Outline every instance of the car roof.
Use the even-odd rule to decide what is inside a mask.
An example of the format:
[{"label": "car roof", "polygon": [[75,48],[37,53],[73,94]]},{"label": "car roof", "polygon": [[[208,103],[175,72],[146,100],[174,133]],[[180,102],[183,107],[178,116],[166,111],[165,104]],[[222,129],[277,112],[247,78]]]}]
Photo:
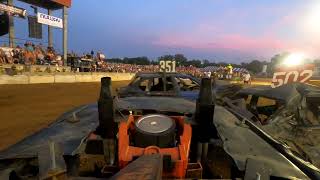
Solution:
[{"label": "car roof", "polygon": [[[149,72],[151,73],[144,72],[140,72],[136,74],[136,77],[143,77],[147,78],[154,77],[163,77],[164,75],[164,73],[162,72]],[[188,77],[191,78],[189,77],[193,78],[193,76],[182,73],[165,73],[166,76],[184,77]]]}]

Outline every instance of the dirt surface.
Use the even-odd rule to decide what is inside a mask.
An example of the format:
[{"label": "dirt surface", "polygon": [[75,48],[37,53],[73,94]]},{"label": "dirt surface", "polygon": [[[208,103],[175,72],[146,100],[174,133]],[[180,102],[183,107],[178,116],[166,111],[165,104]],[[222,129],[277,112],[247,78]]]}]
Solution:
[{"label": "dirt surface", "polygon": [[[42,84],[20,85],[0,85],[0,142],[0,151],[29,135],[45,127],[53,121],[64,112],[80,105],[91,103],[97,101],[100,90],[100,83],[73,83],[69,84]],[[127,85],[128,81],[112,82],[114,92],[116,88]]]}]

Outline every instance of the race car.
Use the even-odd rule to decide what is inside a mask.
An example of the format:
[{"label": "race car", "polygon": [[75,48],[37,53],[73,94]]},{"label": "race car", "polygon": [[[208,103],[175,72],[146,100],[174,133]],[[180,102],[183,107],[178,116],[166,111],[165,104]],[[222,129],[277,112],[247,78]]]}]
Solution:
[{"label": "race car", "polygon": [[182,97],[191,100],[196,100],[199,92],[200,86],[200,80],[192,76],[184,74],[178,73],[165,73],[160,72],[156,73],[137,73],[128,86],[119,89],[117,93],[119,97],[138,96],[171,96]]},{"label": "race car", "polygon": [[[125,97],[138,97],[142,96],[147,97],[155,96],[174,97],[180,97],[189,100],[194,101],[198,98],[200,87],[200,79],[193,77],[193,76],[181,73],[167,73],[160,72],[156,73],[137,73],[131,81],[128,86],[118,89],[117,92],[118,97],[122,98]],[[215,93],[215,97],[220,99],[225,96],[228,96],[233,94],[242,88],[240,84],[230,84],[224,81],[214,81],[216,83],[211,85],[214,86],[213,93]]]},{"label": "race car", "polygon": [[277,140],[281,141],[291,148],[291,150],[304,160],[311,163],[319,168],[320,168],[320,120],[319,116],[320,94],[320,89],[317,87],[300,83],[292,83],[274,88],[267,86],[263,86],[246,88],[242,89],[235,95],[234,99],[238,101],[243,100],[243,105],[238,107],[243,107],[242,113],[246,113],[248,118]]},{"label": "race car", "polygon": [[244,102],[235,98],[231,100],[224,96],[219,103],[214,93],[211,79],[206,78],[202,79],[199,94],[196,102],[179,97],[159,96],[147,96],[111,97],[111,78],[102,78],[100,96],[97,104],[82,106],[63,115],[52,125],[14,145],[0,153],[0,179],[107,179],[160,179],[165,178],[182,179],[186,178],[197,179],[280,179],[320,179],[320,171],[295,154],[280,141],[274,139],[249,118],[250,112],[240,108]]}]

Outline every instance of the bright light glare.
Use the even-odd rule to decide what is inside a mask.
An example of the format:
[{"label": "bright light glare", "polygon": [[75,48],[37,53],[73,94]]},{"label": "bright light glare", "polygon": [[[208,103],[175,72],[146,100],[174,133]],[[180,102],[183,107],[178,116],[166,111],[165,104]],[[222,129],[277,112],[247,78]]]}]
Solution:
[{"label": "bright light glare", "polygon": [[302,64],[304,59],[305,59],[305,56],[303,54],[299,53],[294,53],[289,55],[287,55],[289,56],[285,58],[282,64],[288,66],[295,66],[300,65]]},{"label": "bright light glare", "polygon": [[319,21],[320,17],[320,4],[316,4],[318,5],[314,5],[307,14],[305,21],[305,26],[303,27],[307,28],[305,29],[311,33],[319,33],[320,31],[320,25]]}]

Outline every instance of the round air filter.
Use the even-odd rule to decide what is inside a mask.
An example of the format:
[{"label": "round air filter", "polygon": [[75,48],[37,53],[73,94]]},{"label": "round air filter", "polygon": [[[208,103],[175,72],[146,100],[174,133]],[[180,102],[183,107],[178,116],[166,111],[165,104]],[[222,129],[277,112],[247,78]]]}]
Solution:
[{"label": "round air filter", "polygon": [[157,146],[161,148],[164,148],[173,147],[175,142],[175,121],[171,118],[167,116],[158,114],[153,114],[151,115],[147,115],[142,117],[135,122],[135,126],[136,132],[134,138],[134,142],[135,146],[140,147]]}]

